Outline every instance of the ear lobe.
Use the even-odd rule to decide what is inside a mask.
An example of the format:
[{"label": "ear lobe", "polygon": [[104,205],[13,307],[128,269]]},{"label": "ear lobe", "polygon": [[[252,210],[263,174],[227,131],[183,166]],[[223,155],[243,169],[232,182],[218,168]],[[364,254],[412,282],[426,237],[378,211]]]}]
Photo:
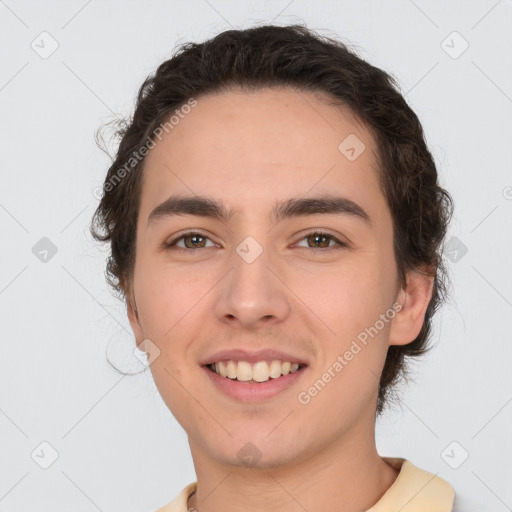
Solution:
[{"label": "ear lobe", "polygon": [[423,269],[422,271],[410,271],[407,275],[407,284],[405,289],[401,289],[397,298],[402,307],[391,322],[389,341],[389,345],[405,345],[413,341],[417,337],[421,330],[424,323],[425,315],[428,305],[432,296],[434,280],[434,275],[427,274]]}]

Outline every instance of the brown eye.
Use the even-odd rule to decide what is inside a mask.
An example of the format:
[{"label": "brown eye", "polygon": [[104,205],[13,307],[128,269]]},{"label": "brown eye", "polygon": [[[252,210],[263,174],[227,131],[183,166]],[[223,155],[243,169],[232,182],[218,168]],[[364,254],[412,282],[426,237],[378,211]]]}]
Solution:
[{"label": "brown eye", "polygon": [[[170,249],[175,248],[183,250],[191,249],[191,250],[204,248],[209,247],[205,244],[210,239],[200,233],[190,232],[183,234],[165,245],[165,249]],[[183,245],[180,244],[183,240]],[[212,244],[211,246],[216,244]]]},{"label": "brown eye", "polygon": [[[335,237],[329,234],[321,232],[315,232],[308,234],[302,239],[307,241],[307,246],[302,245],[298,244],[299,247],[303,247],[315,249],[323,249],[341,247],[346,247],[346,244],[340,241]],[[331,244],[332,241],[335,244]]]},{"label": "brown eye", "polygon": [[314,234],[316,235],[310,235],[306,238],[308,238],[308,242],[312,244],[318,244],[321,248],[328,247],[331,238],[329,236],[318,234]]},{"label": "brown eye", "polygon": [[[206,238],[201,235],[197,234],[192,234],[194,235],[186,235],[182,237],[187,248],[191,248],[204,247],[204,243],[206,239]],[[186,242],[190,240],[190,244]]]}]

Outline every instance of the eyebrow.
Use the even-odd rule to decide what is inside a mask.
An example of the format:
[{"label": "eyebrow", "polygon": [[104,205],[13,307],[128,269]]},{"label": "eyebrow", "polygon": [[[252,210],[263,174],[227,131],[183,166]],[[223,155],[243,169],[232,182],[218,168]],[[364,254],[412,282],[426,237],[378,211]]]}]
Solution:
[{"label": "eyebrow", "polygon": [[[371,220],[367,212],[359,205],[350,199],[329,194],[308,198],[293,198],[275,203],[270,213],[269,218],[271,222],[277,223],[285,219],[309,215],[324,214],[339,214],[347,215],[360,219],[370,226]],[[212,218],[222,221],[227,222],[241,212],[237,210],[228,208],[222,203],[212,198],[201,196],[188,196],[172,195],[152,210],[148,217],[148,225],[159,219],[183,215],[188,215]]]}]

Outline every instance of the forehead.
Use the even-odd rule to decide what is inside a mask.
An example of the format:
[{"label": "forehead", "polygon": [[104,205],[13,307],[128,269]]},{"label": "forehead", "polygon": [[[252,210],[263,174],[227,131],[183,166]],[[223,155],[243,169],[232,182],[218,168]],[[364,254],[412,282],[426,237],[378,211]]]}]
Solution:
[{"label": "forehead", "polygon": [[354,200],[371,203],[381,194],[377,178],[374,138],[347,107],[329,105],[327,98],[323,98],[316,93],[275,88],[248,92],[234,91],[198,97],[196,106],[166,133],[145,158],[141,214],[147,214],[151,208],[171,194],[178,193],[190,195],[213,195],[224,198],[232,208],[240,209],[313,193],[333,193],[333,189]]}]

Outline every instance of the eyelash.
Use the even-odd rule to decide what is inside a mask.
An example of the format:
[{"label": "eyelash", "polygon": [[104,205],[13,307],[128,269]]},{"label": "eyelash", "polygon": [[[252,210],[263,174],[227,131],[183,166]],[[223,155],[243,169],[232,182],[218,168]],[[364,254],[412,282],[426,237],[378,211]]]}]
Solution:
[{"label": "eyelash", "polygon": [[[183,239],[191,236],[198,235],[203,238],[210,239],[209,237],[199,232],[193,231],[189,231],[175,238],[169,242],[164,244],[164,250],[172,250],[189,251],[187,252],[196,251],[199,249],[204,249],[207,247],[191,248],[176,247],[176,244]],[[337,246],[320,248],[310,247],[299,247],[310,249],[315,252],[319,251],[321,252],[328,249],[336,249],[347,248],[348,244],[342,242],[334,236],[328,233],[320,231],[314,231],[305,234],[299,241],[299,242],[309,237],[316,236],[322,236],[330,239],[337,243]]]}]

